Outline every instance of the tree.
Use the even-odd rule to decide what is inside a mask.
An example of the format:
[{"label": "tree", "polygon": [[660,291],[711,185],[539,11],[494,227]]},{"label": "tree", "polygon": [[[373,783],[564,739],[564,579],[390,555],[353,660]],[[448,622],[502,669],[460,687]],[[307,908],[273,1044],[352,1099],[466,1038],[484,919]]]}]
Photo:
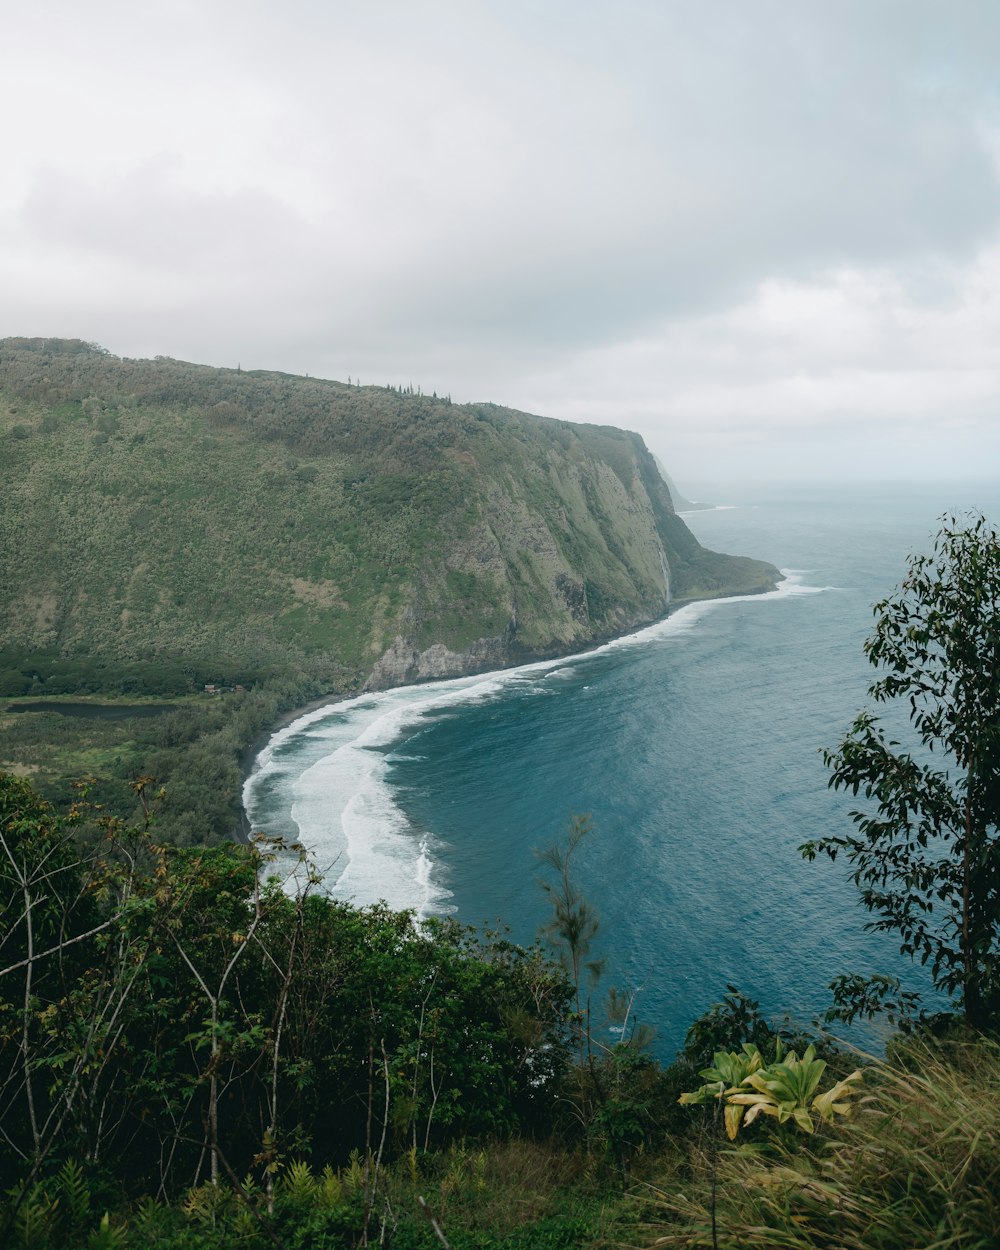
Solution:
[{"label": "tree", "polygon": [[320,895],[311,869],[307,887],[290,896],[274,868],[302,849],[257,835],[249,846],[170,848],[153,841],[147,777],[134,784],[148,820],[132,828],[80,797],[70,818],[60,820],[25,781],[0,772],[0,1177],[0,1244],[6,1245],[15,1222],[39,1219],[39,1210],[86,1212],[67,1195],[80,1167],[96,1185],[111,1177],[121,1192],[170,1199],[189,1187],[210,1218],[236,1200],[253,1227],[275,1214],[294,1160],[314,1168],[344,1166],[356,1151],[367,1220],[385,1183],[383,1163],[409,1146],[415,1154],[454,1142],[545,1132],[564,1076],[571,987],[564,973],[535,948],[521,948],[499,933],[479,933],[448,919],[417,925],[412,914],[377,906],[361,910]]},{"label": "tree", "polygon": [[[90,1165],[98,1164],[107,1141],[120,1127],[113,1105],[121,1093],[121,1057],[136,987],[141,983],[146,950],[132,922],[142,903],[137,894],[136,863],[145,829],[129,830],[112,818],[101,818],[97,827],[102,836],[88,846],[77,825],[88,805],[75,803],[67,820],[60,820],[26,782],[0,772],[0,1171],[18,1178],[5,1211],[0,1211],[0,1243],[4,1240],[16,1211],[45,1167],[60,1153],[73,1150]],[[133,787],[144,808],[148,778],[140,778]]]},{"label": "tree", "polygon": [[875,605],[876,627],[864,646],[869,661],[883,673],[868,689],[876,703],[903,706],[916,736],[913,752],[889,736],[878,716],[862,711],[838,749],[825,753],[832,788],[863,794],[875,808],[851,813],[856,833],[823,837],[803,845],[802,852],[810,860],[819,852],[848,859],[865,907],[877,917],[866,927],[899,934],[901,951],[929,964],[934,985],[956,999],[968,1023],[981,1029],[1000,1016],[1000,642],[1000,542],[996,531],[981,515],[964,520],[946,516],[929,555],[912,555],[904,581],[889,597]]},{"label": "tree", "polygon": [[555,872],[555,881],[541,880],[542,888],[552,903],[553,916],[541,931],[557,952],[574,986],[577,1015],[582,1018],[584,1011],[584,970],[595,983],[603,970],[603,961],[587,961],[591,944],[600,927],[599,916],[572,876],[571,861],[580,844],[592,829],[588,815],[572,819],[565,846],[557,844],[535,852],[540,861]]},{"label": "tree", "polygon": [[644,1051],[655,1031],[636,1020],[633,1009],[638,990],[610,988],[603,1006],[607,1024],[621,1040],[609,1045],[595,1037],[591,992],[603,975],[604,959],[588,960],[593,940],[601,929],[599,915],[573,876],[573,858],[583,840],[593,831],[589,816],[573,817],[564,842],[534,853],[555,879],[539,881],[552,906],[552,917],[541,929],[570,980],[575,1008],[570,1020],[570,1037],[576,1051],[576,1066],[566,1100],[590,1150],[598,1141],[615,1160],[626,1181],[630,1157],[649,1136],[658,1075],[655,1063]]}]

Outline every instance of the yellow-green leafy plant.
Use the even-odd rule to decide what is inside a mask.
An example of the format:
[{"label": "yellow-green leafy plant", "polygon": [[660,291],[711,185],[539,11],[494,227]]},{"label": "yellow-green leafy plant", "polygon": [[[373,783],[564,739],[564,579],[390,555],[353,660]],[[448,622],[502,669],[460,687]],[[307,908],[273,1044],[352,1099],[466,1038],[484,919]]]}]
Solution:
[{"label": "yellow-green leafy plant", "polygon": [[825,1061],[816,1057],[814,1046],[810,1045],[800,1060],[794,1051],[766,1068],[750,1073],[742,1084],[752,1087],[753,1093],[738,1092],[729,1095],[729,1104],[747,1108],[743,1123],[750,1125],[761,1113],[776,1118],[779,1124],[792,1121],[801,1129],[810,1133],[815,1132],[814,1113],[826,1122],[832,1122],[837,1114],[848,1115],[851,1107],[847,1099],[857,1092],[857,1085],[862,1079],[862,1071],[856,1070],[825,1092],[819,1093],[819,1085],[827,1065]]},{"label": "yellow-green leafy plant", "polygon": [[698,1090],[681,1094],[679,1102],[686,1105],[700,1105],[724,1099],[724,1116],[727,1135],[731,1141],[735,1138],[745,1114],[745,1106],[729,1101],[729,1096],[741,1089],[748,1078],[762,1068],[763,1060],[758,1047],[752,1043],[743,1043],[742,1053],[719,1051],[714,1054],[714,1064],[698,1072],[706,1083]]},{"label": "yellow-green leafy plant", "polygon": [[742,1052],[716,1052],[714,1065],[699,1072],[706,1082],[699,1090],[682,1094],[679,1101],[687,1105],[705,1104],[720,1099],[723,1103],[726,1134],[733,1141],[742,1126],[751,1124],[762,1114],[776,1119],[780,1125],[790,1121],[806,1133],[815,1132],[814,1115],[825,1122],[832,1122],[836,1115],[849,1115],[851,1097],[855,1094],[862,1079],[862,1071],[856,1070],[826,1091],[820,1092],[819,1087],[828,1063],[816,1056],[815,1047],[810,1044],[800,1059],[794,1050],[784,1055],[780,1039],[776,1039],[776,1054],[773,1062],[765,1066],[757,1046],[745,1043]]}]

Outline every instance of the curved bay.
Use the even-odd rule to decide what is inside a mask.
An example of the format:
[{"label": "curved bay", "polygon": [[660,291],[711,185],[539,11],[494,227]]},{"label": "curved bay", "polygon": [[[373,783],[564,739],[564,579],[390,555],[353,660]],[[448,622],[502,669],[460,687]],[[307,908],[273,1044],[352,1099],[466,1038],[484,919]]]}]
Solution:
[{"label": "curved bay", "polygon": [[600,952],[609,958],[605,981],[641,986],[639,1016],[659,1027],[658,1053],[670,1056],[688,1024],[732,983],[759,997],[767,1010],[806,1020],[826,1005],[828,980],[842,971],[895,971],[919,982],[889,936],[864,933],[864,914],[842,864],[803,863],[796,849],[803,840],[848,822],[852,799],[829,791],[820,751],[837,743],[862,705],[873,673],[862,652],[874,602],[902,579],[908,552],[927,549],[941,514],[951,509],[997,510],[997,489],[967,484],[947,487],[783,490],[746,497],[715,485],[710,496],[736,506],[685,518],[704,546],[757,556],[793,572],[780,594],[691,606],[638,638],[582,656],[481,679],[466,679],[353,700],[287,730],[246,792],[254,824],[296,833],[330,863],[329,888],[364,903],[378,896],[425,911],[452,910],[469,923],[503,921],[521,941],[531,941],[547,914],[533,850],[558,840],[572,814],[590,813],[596,830],[579,852],[578,878],[601,912]]}]

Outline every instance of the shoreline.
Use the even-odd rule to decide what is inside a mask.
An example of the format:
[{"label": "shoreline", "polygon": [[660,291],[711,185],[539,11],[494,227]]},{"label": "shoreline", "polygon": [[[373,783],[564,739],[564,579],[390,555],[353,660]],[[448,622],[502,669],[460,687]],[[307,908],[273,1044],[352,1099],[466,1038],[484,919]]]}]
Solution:
[{"label": "shoreline", "polygon": [[333,706],[356,696],[351,693],[331,693],[312,700],[306,704],[292,709],[282,714],[269,727],[258,732],[239,753],[240,789],[240,826],[236,841],[248,846],[253,831],[242,795],[247,782],[253,773],[256,760],[273,736],[303,716],[327,706]]},{"label": "shoreline", "polygon": [[[429,678],[376,691],[358,690],[321,696],[283,714],[268,728],[259,732],[240,754],[241,798],[259,756],[274,735],[310,713],[345,702],[366,693],[383,694],[393,690],[410,689],[442,680],[459,680],[465,677],[486,677],[492,673],[506,672],[532,664],[552,662],[590,654],[607,645],[621,640],[663,623],[677,612],[692,605],[745,597],[754,597],[774,593],[788,576],[777,569],[778,578],[770,587],[753,590],[740,590],[713,595],[695,596],[672,601],[662,616],[631,626],[620,633],[597,639],[584,648],[558,651],[530,658],[523,658],[499,668],[485,669],[480,673],[459,673],[447,678]],[[241,803],[241,841],[248,842],[251,831],[251,825],[245,805]]]},{"label": "shoreline", "polygon": [[354,697],[353,693],[333,693],[315,698],[305,704],[280,715],[269,727],[258,732],[253,738],[241,751],[239,760],[242,783],[246,782],[251,775],[255,761],[272,736],[304,715],[328,705],[332,706]]}]

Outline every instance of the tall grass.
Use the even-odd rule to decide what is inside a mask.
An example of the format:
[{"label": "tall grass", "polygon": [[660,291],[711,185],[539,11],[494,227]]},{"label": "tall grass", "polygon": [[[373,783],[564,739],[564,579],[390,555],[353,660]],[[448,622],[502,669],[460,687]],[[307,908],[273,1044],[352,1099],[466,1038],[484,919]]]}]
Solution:
[{"label": "tall grass", "polygon": [[687,1184],[672,1181],[655,1191],[655,1214],[647,1245],[751,1250],[984,1250],[1000,1246],[1000,1046],[981,1040],[946,1044],[909,1043],[892,1061],[873,1065],[866,1073],[867,1092],[850,1121],[809,1139],[784,1131],[719,1152],[715,1243],[712,1230],[711,1149],[692,1159],[693,1179]]}]

